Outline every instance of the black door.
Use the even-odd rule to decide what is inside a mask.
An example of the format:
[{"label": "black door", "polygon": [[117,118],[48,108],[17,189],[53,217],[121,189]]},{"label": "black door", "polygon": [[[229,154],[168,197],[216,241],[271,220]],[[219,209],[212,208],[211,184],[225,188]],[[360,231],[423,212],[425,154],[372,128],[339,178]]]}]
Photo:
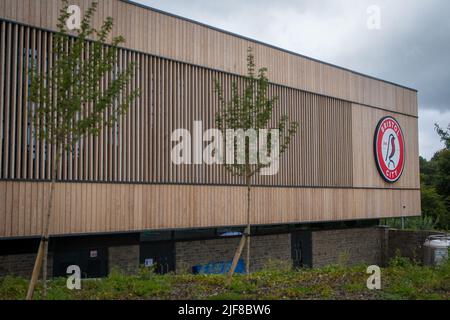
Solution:
[{"label": "black door", "polygon": [[295,232],[291,234],[291,243],[293,264],[294,268],[308,268],[312,266],[312,250],[311,231],[300,231],[299,232]]},{"label": "black door", "polygon": [[76,265],[80,267],[82,278],[97,278],[106,277],[108,273],[108,253],[107,248],[94,248],[86,249],[73,249],[65,251],[55,251],[54,255],[53,274],[54,277],[67,277],[67,268],[72,265]]},{"label": "black door", "polygon": [[174,242],[143,242],[140,246],[140,264],[150,268],[154,268],[155,272],[161,274],[165,274],[170,272],[175,271],[175,247]]}]

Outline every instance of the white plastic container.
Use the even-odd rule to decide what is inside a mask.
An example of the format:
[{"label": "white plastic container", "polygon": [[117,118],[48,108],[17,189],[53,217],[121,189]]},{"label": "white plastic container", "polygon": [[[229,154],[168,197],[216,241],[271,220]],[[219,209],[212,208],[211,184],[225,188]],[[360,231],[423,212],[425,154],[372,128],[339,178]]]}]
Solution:
[{"label": "white plastic container", "polygon": [[449,258],[450,239],[450,235],[434,235],[428,237],[424,244],[424,265],[436,266],[442,264],[445,260]]}]

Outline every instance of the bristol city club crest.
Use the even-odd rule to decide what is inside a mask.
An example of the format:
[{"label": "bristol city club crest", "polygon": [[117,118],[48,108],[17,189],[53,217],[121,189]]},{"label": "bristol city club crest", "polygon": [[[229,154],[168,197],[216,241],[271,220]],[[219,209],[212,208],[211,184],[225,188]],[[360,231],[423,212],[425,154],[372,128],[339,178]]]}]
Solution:
[{"label": "bristol city club crest", "polygon": [[403,171],[405,161],[405,148],[403,132],[397,120],[390,116],[382,118],[378,124],[375,132],[374,147],[375,158],[378,170],[383,178],[386,182],[393,183],[399,180]]}]

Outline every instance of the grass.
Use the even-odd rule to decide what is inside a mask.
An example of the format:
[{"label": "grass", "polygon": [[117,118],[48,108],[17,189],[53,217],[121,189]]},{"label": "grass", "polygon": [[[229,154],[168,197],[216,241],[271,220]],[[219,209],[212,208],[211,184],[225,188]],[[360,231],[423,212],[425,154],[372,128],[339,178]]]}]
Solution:
[{"label": "grass", "polygon": [[[409,299],[441,299],[450,300],[450,261],[437,268],[420,266],[402,258],[394,258],[388,267],[382,269],[382,290],[368,290],[366,286],[367,275],[366,270],[367,266],[346,267],[341,265],[334,265],[319,269],[308,269],[296,271],[289,270],[285,267],[274,266],[249,276],[239,275],[234,277],[231,285],[227,286],[224,275],[197,275],[181,274],[157,275],[145,270],[134,276],[129,276],[113,271],[108,278],[95,280],[83,280],[81,290],[67,290],[65,278],[50,280],[47,299],[52,300],[137,300],[150,299],[227,300],[248,299],[252,300],[265,299],[271,300],[280,299],[390,299],[398,300]],[[16,300],[25,298],[28,280],[9,276],[0,280],[0,300]],[[42,287],[39,283],[35,297],[40,300]]]}]

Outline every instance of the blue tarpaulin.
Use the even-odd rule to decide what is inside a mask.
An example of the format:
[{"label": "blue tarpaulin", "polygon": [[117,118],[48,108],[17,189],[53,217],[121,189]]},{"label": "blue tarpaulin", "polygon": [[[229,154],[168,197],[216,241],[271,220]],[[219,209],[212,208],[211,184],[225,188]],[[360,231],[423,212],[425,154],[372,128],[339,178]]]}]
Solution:
[{"label": "blue tarpaulin", "polygon": [[[227,273],[230,269],[232,264],[232,260],[228,262],[213,263],[211,264],[194,266],[193,269],[193,273],[196,274],[223,274]],[[239,260],[235,270],[235,273],[245,273],[245,263],[243,260]]]}]

